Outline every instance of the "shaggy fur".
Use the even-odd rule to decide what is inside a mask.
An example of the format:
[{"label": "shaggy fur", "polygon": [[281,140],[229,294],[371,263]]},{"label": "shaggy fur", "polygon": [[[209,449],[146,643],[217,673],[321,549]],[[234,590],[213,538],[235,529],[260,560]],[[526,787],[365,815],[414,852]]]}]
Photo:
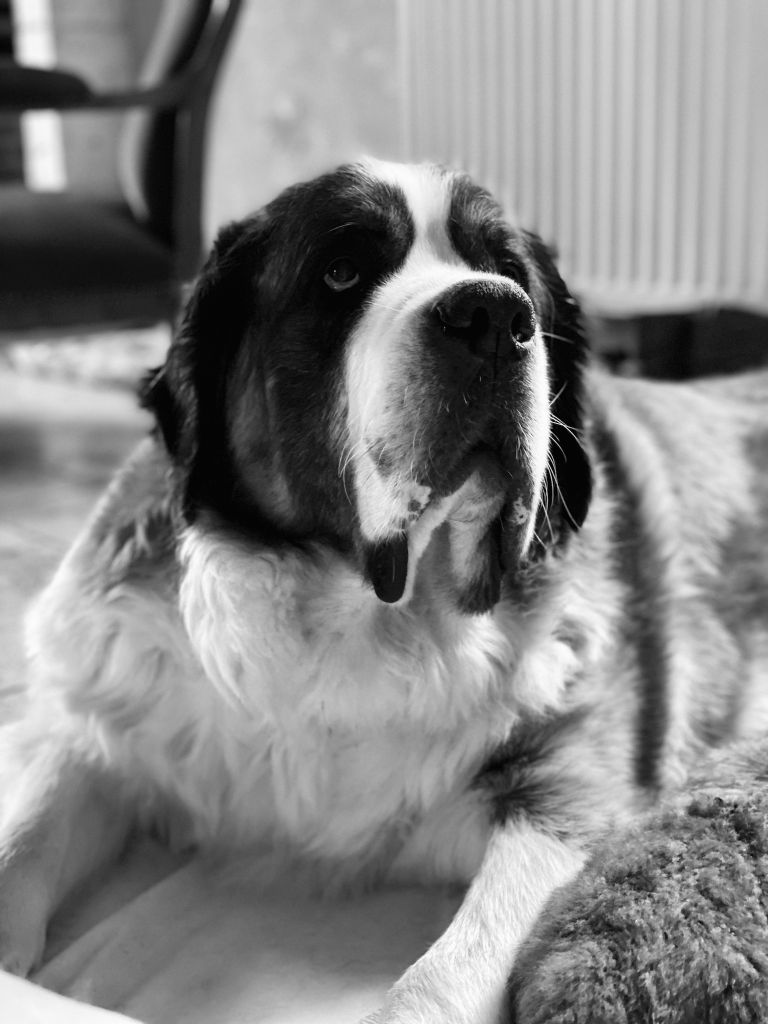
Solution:
[{"label": "shaggy fur", "polygon": [[760,1024],[768,1019],[768,742],[764,741],[713,760],[695,779],[678,806],[641,821],[619,836],[606,836],[580,877],[554,896],[542,914],[519,959],[511,982],[512,1020],[527,1024]]}]

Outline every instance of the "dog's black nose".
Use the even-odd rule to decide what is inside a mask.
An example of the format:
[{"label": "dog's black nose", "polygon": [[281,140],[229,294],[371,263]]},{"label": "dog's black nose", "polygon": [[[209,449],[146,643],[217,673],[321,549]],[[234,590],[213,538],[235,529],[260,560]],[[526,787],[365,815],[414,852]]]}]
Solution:
[{"label": "dog's black nose", "polygon": [[507,286],[493,281],[470,281],[455,285],[442,294],[433,307],[433,314],[445,335],[463,343],[477,356],[506,359],[523,357],[535,330],[535,317],[532,303],[522,290],[511,284]]}]

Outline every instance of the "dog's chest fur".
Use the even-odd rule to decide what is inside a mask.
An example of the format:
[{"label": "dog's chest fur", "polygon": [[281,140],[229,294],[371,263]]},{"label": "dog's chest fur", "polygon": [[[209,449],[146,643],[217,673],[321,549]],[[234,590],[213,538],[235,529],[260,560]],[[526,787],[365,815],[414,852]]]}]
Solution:
[{"label": "dog's chest fur", "polygon": [[518,713],[508,685],[516,653],[493,617],[425,616],[382,608],[338,557],[319,551],[309,554],[254,553],[252,548],[210,530],[190,530],[180,548],[180,601],[168,600],[173,568],[140,570],[141,529],[129,543],[134,549],[114,579],[109,579],[126,553],[114,551],[115,529],[105,541],[90,530],[60,570],[30,618],[30,639],[38,678],[64,702],[75,737],[95,736],[106,762],[140,789],[154,815],[157,804],[183,808],[181,837],[226,848],[284,842],[294,852],[363,872],[388,872],[405,878],[469,879],[479,863],[487,837],[488,813],[470,782],[491,748],[503,739]]},{"label": "dog's chest fur", "polygon": [[[263,749],[255,764],[254,791],[264,786],[271,795],[271,828],[319,858],[391,866],[395,874],[469,879],[479,865],[487,837],[489,814],[471,785],[474,774],[517,719],[520,708],[512,684],[522,654],[495,616],[472,618],[451,613],[438,602],[408,611],[383,608],[339,557],[325,551],[279,554],[268,549],[254,559],[253,550],[215,532],[189,531],[182,546],[181,613],[201,665],[232,716],[249,721],[246,743],[252,751],[257,734]],[[562,679],[567,653],[557,645],[552,657],[563,659],[552,677]],[[225,726],[216,742],[228,744]],[[537,699],[555,699],[556,688]],[[243,779],[243,765],[234,774]]]},{"label": "dog's chest fur", "polygon": [[158,456],[146,450],[125,474],[97,524],[86,530],[30,617],[30,643],[40,684],[57,694],[74,720],[73,736],[96,738],[107,764],[138,787],[150,807],[181,807],[193,840],[228,848],[277,842],[321,862],[409,878],[469,879],[479,865],[488,835],[490,812],[472,783],[475,773],[525,710],[557,705],[574,659],[570,647],[554,638],[548,618],[527,621],[524,633],[502,606],[492,616],[464,617],[436,598],[399,611],[382,606],[341,557],[327,551],[261,550],[208,527],[189,529],[178,548],[178,559],[159,560],[139,523],[145,511],[121,503]]}]

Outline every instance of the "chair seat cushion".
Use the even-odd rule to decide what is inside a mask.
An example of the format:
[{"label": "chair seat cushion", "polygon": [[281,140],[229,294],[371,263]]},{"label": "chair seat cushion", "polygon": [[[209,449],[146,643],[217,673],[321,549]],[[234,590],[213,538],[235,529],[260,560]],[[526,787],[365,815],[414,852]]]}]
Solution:
[{"label": "chair seat cushion", "polygon": [[14,185],[0,187],[0,331],[118,322],[132,323],[157,321],[172,315],[178,292],[171,250],[134,220],[128,208],[119,202],[86,198],[72,194],[33,192]]}]

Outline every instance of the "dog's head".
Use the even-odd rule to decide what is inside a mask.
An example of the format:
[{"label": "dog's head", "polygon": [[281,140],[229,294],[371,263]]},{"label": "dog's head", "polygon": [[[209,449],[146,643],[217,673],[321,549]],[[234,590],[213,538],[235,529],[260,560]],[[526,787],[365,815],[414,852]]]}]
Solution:
[{"label": "dog's head", "polygon": [[430,166],[401,166],[371,161],[349,166],[287,190],[258,214],[223,230],[196,285],[165,366],[147,379],[144,400],[154,411],[177,473],[185,516],[191,520],[203,512],[271,542],[299,543],[308,540],[331,544],[352,559],[383,602],[405,601],[413,592],[419,561],[430,544],[457,605],[464,611],[486,611],[498,601],[503,575],[564,541],[583,522],[590,496],[590,468],[579,441],[581,377],[586,354],[577,309],[540,240],[507,224],[493,198],[467,178]]}]

